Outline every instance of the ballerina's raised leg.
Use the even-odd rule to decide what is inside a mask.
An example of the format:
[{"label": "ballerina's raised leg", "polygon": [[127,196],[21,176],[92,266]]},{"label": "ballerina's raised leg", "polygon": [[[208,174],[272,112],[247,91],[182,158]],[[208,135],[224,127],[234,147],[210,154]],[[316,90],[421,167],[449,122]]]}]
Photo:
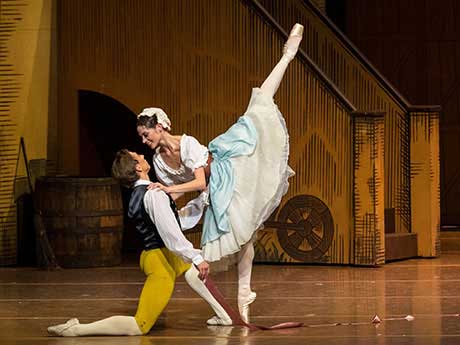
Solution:
[{"label": "ballerina's raised leg", "polygon": [[[251,241],[245,245],[239,253],[238,262],[238,307],[243,321],[248,322],[249,320],[249,305],[255,301],[256,293],[251,291],[250,285],[252,269],[252,264],[254,256],[254,251],[253,242]],[[278,89],[289,63],[293,60],[298,50],[302,38],[303,26],[299,24],[295,24],[290,33],[289,37],[284,46],[283,55],[277,64],[263,83],[260,88],[262,92],[271,97],[273,97]]]},{"label": "ballerina's raised leg", "polygon": [[302,39],[303,30],[303,26],[300,24],[295,24],[292,29],[290,33],[289,37],[284,46],[283,55],[280,60],[266,79],[260,87],[263,92],[269,96],[273,97],[278,89],[287,68],[289,64],[294,58],[298,50],[300,43]]}]

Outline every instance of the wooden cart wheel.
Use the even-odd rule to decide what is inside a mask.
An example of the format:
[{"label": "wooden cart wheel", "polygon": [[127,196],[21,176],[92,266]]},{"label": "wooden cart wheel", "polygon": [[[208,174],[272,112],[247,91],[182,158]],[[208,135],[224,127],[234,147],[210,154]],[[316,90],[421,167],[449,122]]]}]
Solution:
[{"label": "wooden cart wheel", "polygon": [[334,232],[334,228],[332,216],[327,206],[319,199],[313,196],[307,195],[301,195],[291,198],[280,211],[277,222],[277,235],[281,246],[287,254],[298,261],[307,262],[316,261],[326,253],[332,243]]}]

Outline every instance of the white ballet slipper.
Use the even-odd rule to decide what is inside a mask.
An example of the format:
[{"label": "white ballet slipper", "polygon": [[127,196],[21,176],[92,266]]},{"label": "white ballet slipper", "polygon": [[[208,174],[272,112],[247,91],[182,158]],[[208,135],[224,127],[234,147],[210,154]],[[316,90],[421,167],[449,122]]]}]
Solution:
[{"label": "white ballet slipper", "polygon": [[220,318],[217,316],[213,316],[213,317],[207,320],[207,325],[216,326],[232,326],[233,324],[232,320],[230,318],[228,319],[224,319]]},{"label": "white ballet slipper", "polygon": [[[209,330],[217,337],[224,337],[226,338],[230,336],[231,335],[234,328],[233,326],[225,327],[220,326],[216,326],[208,325],[207,328]],[[219,343],[219,341],[216,342]],[[225,341],[224,344],[226,343]]]},{"label": "white ballet slipper", "polygon": [[245,299],[238,299],[238,306],[241,318],[245,323],[249,323],[249,305],[253,303],[255,301],[257,294],[254,292],[250,292],[247,298]]},{"label": "white ballet slipper", "polygon": [[290,60],[292,60],[296,54],[300,45],[302,38],[304,28],[303,25],[296,23],[291,30],[289,37],[284,46],[283,51],[283,56],[287,57]]},{"label": "white ballet slipper", "polygon": [[64,335],[63,333],[70,328],[74,326],[79,324],[79,320],[75,318],[71,318],[73,319],[69,319],[66,323],[62,324],[60,324],[48,327],[47,330],[50,335],[59,336],[72,336],[70,335]]}]

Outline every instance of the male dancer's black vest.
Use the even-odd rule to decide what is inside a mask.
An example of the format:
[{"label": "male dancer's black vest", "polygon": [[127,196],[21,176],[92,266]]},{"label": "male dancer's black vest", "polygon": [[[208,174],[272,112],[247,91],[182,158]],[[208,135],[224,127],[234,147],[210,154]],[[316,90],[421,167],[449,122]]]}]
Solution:
[{"label": "male dancer's black vest", "polygon": [[[144,204],[144,197],[147,190],[147,185],[140,185],[133,188],[129,204],[128,217],[133,220],[137,230],[141,236],[144,246],[144,250],[150,250],[165,247],[164,243],[159,234],[157,228],[146,211]],[[180,227],[180,222],[175,203],[169,195],[168,195],[170,202],[170,206],[174,214]]]}]

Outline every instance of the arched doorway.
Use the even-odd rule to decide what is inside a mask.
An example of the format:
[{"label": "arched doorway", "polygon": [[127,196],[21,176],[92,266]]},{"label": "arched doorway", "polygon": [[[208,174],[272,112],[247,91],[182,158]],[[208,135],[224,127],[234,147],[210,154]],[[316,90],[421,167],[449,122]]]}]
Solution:
[{"label": "arched doorway", "polygon": [[[80,177],[99,177],[111,175],[111,166],[116,152],[123,148],[143,154],[147,157],[152,157],[152,152],[147,146],[143,145],[136,131],[136,115],[128,107],[111,97],[97,92],[86,90],[78,90],[79,118],[79,143]],[[122,195],[125,214],[125,220],[123,236],[123,254],[136,253],[142,249],[142,245],[132,224],[127,221],[126,212],[130,194],[129,190],[122,188]],[[151,181],[155,178],[151,170]]]},{"label": "arched doorway", "polygon": [[110,97],[97,92],[86,90],[78,90],[80,131],[79,136],[80,148],[79,152],[80,164],[80,176],[110,176],[111,166],[116,152],[120,149],[124,148],[141,153],[146,154],[146,157],[151,154],[151,150],[141,143],[140,139],[136,131],[136,115],[125,105]]}]

